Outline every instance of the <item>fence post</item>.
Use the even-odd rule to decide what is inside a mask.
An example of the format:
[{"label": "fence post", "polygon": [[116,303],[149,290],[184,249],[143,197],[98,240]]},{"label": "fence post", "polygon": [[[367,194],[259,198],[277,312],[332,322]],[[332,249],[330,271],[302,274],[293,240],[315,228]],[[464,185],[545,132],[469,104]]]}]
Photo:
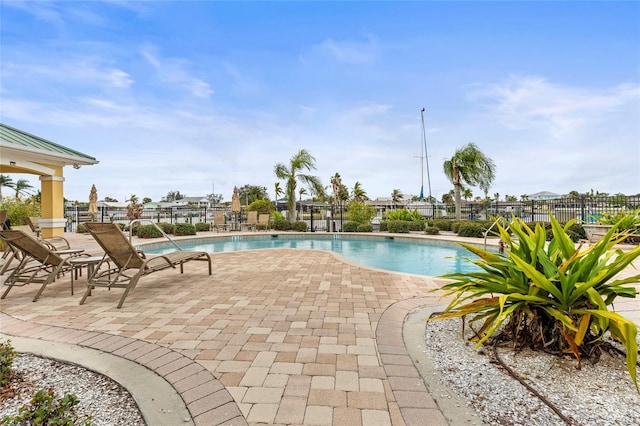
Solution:
[{"label": "fence post", "polygon": [[314,226],[313,211],[313,207],[312,205],[310,212],[310,222],[311,232],[314,232]]}]

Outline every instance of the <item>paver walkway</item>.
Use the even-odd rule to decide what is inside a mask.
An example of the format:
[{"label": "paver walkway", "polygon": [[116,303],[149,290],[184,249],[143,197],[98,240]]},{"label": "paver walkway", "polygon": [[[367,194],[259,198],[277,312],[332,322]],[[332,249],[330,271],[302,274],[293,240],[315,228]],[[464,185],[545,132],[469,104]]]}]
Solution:
[{"label": "paver walkway", "polygon": [[[438,304],[438,294],[426,293],[439,284],[433,278],[379,271],[350,264],[328,252],[288,249],[279,249],[217,254],[212,255],[214,275],[209,277],[202,261],[188,263],[182,276],[178,270],[167,270],[142,278],[121,309],[115,308],[123,290],[95,289],[85,305],[78,305],[82,290],[71,296],[69,277],[63,277],[46,289],[38,302],[31,302],[36,286],[14,288],[0,304],[0,331],[6,334],[72,343],[106,351],[140,363],[162,375],[180,392],[196,424],[381,425],[446,425],[447,420],[434,403],[405,349],[402,337],[402,324],[407,313],[424,304]],[[100,253],[90,236],[69,234],[73,246],[86,248],[93,253]],[[75,284],[80,288],[86,278],[82,277]],[[627,308],[637,312],[637,303]]]},{"label": "paver walkway", "polygon": [[[376,328],[385,310],[398,301],[425,297],[427,291],[436,286],[433,279],[374,270],[347,263],[328,252],[284,249],[218,254],[213,255],[213,277],[206,274],[206,266],[199,261],[186,264],[183,276],[176,270],[166,270],[143,278],[129,295],[122,309],[115,309],[122,290],[95,289],[85,305],[78,305],[81,290],[71,297],[69,278],[63,277],[47,288],[38,302],[30,302],[37,286],[14,288],[0,305],[3,333],[64,341],[104,350],[147,365],[179,387],[196,424],[239,424],[230,405],[222,416],[218,409],[231,400],[212,401],[210,396],[224,388],[248,424],[327,424],[340,425],[403,424],[403,409],[419,410],[438,424],[446,424],[443,415],[436,409],[421,380],[405,353],[397,356],[397,348],[402,348],[402,313],[393,314],[396,327]],[[69,235],[73,246],[93,248],[93,253],[99,252],[89,236]],[[376,345],[376,337],[391,347],[381,353]],[[432,294],[417,304],[437,301],[437,295]],[[83,276],[75,283],[79,288],[85,280]]]}]

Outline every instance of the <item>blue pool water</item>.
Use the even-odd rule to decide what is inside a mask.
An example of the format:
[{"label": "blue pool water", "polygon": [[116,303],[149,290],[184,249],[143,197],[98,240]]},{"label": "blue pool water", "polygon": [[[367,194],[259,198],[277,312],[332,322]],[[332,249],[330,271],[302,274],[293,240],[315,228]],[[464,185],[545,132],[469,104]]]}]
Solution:
[{"label": "blue pool water", "polygon": [[[447,243],[377,238],[363,238],[353,239],[343,236],[339,238],[319,238],[315,237],[295,238],[279,235],[275,237],[268,235],[260,238],[241,236],[229,237],[225,239],[179,242],[179,246],[185,250],[196,250],[214,253],[221,252],[274,248],[315,249],[335,252],[352,262],[371,267],[400,272],[432,276],[437,276],[455,272],[464,272],[479,270],[476,266],[466,261],[461,257],[474,258],[472,254],[456,244]],[[175,250],[174,245],[163,245],[159,247],[145,247],[144,252],[159,254]]]}]

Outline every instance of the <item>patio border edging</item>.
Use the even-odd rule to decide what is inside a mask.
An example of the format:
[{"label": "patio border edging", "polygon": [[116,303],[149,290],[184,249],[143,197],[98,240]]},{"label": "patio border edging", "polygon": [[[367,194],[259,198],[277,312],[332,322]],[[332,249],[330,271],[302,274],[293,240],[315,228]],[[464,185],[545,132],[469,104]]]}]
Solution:
[{"label": "patio border edging", "polygon": [[[169,348],[135,339],[99,332],[79,330],[71,328],[39,324],[15,318],[0,311],[0,333],[10,337],[34,339],[46,342],[73,345],[97,351],[142,366],[167,382],[182,400],[196,426],[215,425],[243,425],[247,424],[239,408],[226,388],[207,370],[195,361]],[[64,356],[55,358],[65,362]],[[81,362],[72,361],[73,363],[84,366]],[[146,419],[148,414],[143,413]]]}]

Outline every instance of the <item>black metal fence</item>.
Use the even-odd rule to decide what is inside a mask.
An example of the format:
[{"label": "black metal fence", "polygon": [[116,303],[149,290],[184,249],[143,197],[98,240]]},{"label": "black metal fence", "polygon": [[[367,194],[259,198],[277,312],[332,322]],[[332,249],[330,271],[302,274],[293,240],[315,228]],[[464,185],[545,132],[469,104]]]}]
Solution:
[{"label": "black metal fence", "polygon": [[[507,202],[503,201],[491,201],[463,202],[461,209],[461,218],[471,220],[484,220],[497,215],[509,218],[513,215],[527,222],[548,221],[551,214],[563,223],[573,218],[585,223],[596,223],[600,217],[617,214],[622,211],[630,212],[640,207],[640,196],[582,197],[568,197],[545,200],[534,200]],[[306,222],[311,232],[342,232],[342,224],[348,220],[348,212],[327,204],[313,203],[312,205],[301,203],[297,214],[298,219]],[[143,209],[142,218],[158,222],[181,223],[195,223],[199,222],[212,223],[214,208],[177,206],[168,208]],[[71,206],[66,208],[65,213],[67,220],[67,231],[74,232],[78,224],[93,220],[104,222],[128,223],[127,208],[99,207],[96,217],[91,217],[86,206]],[[428,219],[435,218],[454,219],[456,216],[455,205],[449,204],[406,203],[406,208],[417,211]],[[398,206],[378,205],[373,204],[377,211],[377,216],[374,220],[374,226],[383,218],[385,212],[402,207]],[[244,210],[234,218],[241,223],[247,220]],[[228,207],[218,207],[214,210],[223,210],[230,220],[232,215]]]}]

